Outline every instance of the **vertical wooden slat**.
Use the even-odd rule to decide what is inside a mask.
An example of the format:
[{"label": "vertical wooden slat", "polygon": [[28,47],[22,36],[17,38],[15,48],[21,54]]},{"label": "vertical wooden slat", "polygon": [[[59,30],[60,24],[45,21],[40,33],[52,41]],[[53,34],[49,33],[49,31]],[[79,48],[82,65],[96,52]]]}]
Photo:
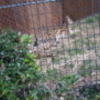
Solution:
[{"label": "vertical wooden slat", "polygon": [[[5,27],[11,26],[13,28],[17,27],[15,25],[15,17],[14,17],[12,8],[6,8],[4,9],[0,9],[0,27],[3,28],[7,28]],[[7,5],[9,4],[9,1],[7,0],[2,0],[4,1],[0,1],[0,6]]]},{"label": "vertical wooden slat", "polygon": [[[51,29],[58,26],[62,24],[63,20],[66,21],[66,15],[69,15],[73,20],[77,20],[81,18],[85,17],[91,14],[92,14],[92,9],[93,9],[93,13],[96,13],[100,10],[96,9],[99,8],[99,0],[63,0],[63,4],[62,2],[52,2],[37,4],[24,6],[16,7],[12,8],[0,9],[0,27],[4,27],[12,26],[14,29],[22,31],[24,33],[32,34],[36,34],[40,33],[39,29],[42,27],[49,27]],[[28,0],[4,0],[0,2],[0,6],[12,4],[23,3],[28,2],[30,1]],[[31,1],[38,1],[36,0],[30,0]],[[91,2],[93,5],[93,7],[92,8]]]},{"label": "vertical wooden slat", "polygon": [[93,13],[95,13],[100,12],[100,8],[99,10],[100,6],[100,0],[93,0]]},{"label": "vertical wooden slat", "polygon": [[[37,34],[39,33],[39,29],[43,27],[48,27],[52,29],[54,27],[56,27],[60,25],[61,23],[62,25],[62,4],[59,2],[46,2],[48,3],[43,3],[31,5],[17,7],[11,8],[2,9],[1,11],[7,15],[5,15],[5,17],[7,17],[5,21],[4,21],[5,23],[2,23],[4,26],[7,21],[9,21],[9,22],[6,26],[8,25],[13,26],[14,29],[22,31],[23,33],[32,34]],[[8,11],[8,10],[10,11],[6,14],[7,13],[3,10]],[[10,3],[15,3],[14,1]],[[19,3],[19,1],[16,2]],[[13,21],[14,19],[15,21],[15,22]],[[23,1],[25,2],[25,0]],[[3,14],[3,18],[4,16]],[[9,19],[8,17],[9,15]],[[27,1],[29,0],[26,0]],[[13,23],[10,23],[11,22]]]},{"label": "vertical wooden slat", "polygon": [[[91,5],[91,1],[89,0],[64,0],[64,10],[65,8],[64,12],[65,14],[64,13],[64,18],[65,18],[67,14],[68,15],[74,20],[77,20],[86,16],[90,14],[91,12],[91,7],[90,9]],[[66,20],[67,19],[65,19],[65,20]]]}]

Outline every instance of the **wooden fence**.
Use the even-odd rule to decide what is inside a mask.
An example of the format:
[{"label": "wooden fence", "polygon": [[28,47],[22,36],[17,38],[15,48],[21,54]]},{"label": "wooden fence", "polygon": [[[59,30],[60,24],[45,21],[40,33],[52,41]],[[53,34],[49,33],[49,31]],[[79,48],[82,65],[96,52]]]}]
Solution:
[{"label": "wooden fence", "polygon": [[64,11],[65,9],[64,13],[64,17],[66,17],[66,15],[69,15],[73,20],[77,20],[91,14],[91,0],[64,0]]},{"label": "wooden fence", "polygon": [[47,3],[43,3],[31,5],[25,6],[23,6],[15,8],[16,12],[13,13],[18,16],[14,18],[16,18],[16,26],[17,28],[26,32],[30,34],[35,32],[35,34],[39,33],[40,28],[44,28],[42,27],[47,28],[45,27],[53,28],[53,27],[58,25],[62,23],[62,6],[60,2],[49,2]]},{"label": "wooden fence", "polygon": [[[55,1],[42,3],[32,4],[22,6],[10,7],[0,9],[0,27],[5,27],[3,28],[10,26],[14,29],[19,30],[25,33],[34,34],[36,34],[40,32],[39,29],[43,27],[55,28],[56,27],[61,25],[66,22],[66,15],[69,15],[73,20],[77,20],[97,12],[100,11],[99,8],[100,4],[99,0],[61,0],[63,1],[59,0],[61,1]],[[11,0],[13,1],[8,0],[4,0],[0,2],[0,6],[11,5],[13,4],[24,3],[22,2],[27,3],[29,0]],[[37,1],[35,0],[30,0],[32,2]],[[42,0],[37,0],[40,1]]]},{"label": "wooden fence", "polygon": [[[15,26],[15,23],[14,16],[12,8],[9,8],[5,9],[0,9],[0,27],[7,28],[5,27],[12,26],[14,28],[13,26]],[[8,1],[6,0],[7,1],[3,0],[1,1],[0,2],[0,6],[7,5],[8,5]]]},{"label": "wooden fence", "polygon": [[64,11],[64,21],[67,14],[68,15],[74,20],[77,20],[83,18],[87,16],[98,12],[99,10],[100,12],[99,6],[100,8],[100,0],[64,0],[64,9],[63,7]]},{"label": "wooden fence", "polygon": [[100,0],[92,0],[92,13],[95,13],[100,12]]},{"label": "wooden fence", "polygon": [[[40,28],[45,27],[49,27],[49,28],[51,27],[52,28],[59,25],[60,24],[62,24],[62,4],[59,2],[45,2],[47,3],[42,3],[30,5],[22,6],[11,8],[0,9],[1,11],[0,17],[1,21],[0,20],[2,28],[3,27],[6,27],[10,25],[11,26],[15,29],[17,30],[21,30],[22,32],[31,34],[35,33],[35,34],[39,33]],[[8,6],[10,4],[12,4],[8,2]],[[19,3],[18,0],[17,3]],[[7,1],[6,4],[7,6]],[[15,3],[14,1],[13,3]]]}]

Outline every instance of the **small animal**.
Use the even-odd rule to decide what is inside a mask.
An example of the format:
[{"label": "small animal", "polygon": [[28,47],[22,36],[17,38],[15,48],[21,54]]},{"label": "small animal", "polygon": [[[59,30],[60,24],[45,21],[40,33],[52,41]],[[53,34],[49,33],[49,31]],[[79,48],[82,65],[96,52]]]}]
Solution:
[{"label": "small animal", "polygon": [[50,51],[50,49],[52,45],[53,44],[47,43],[43,43],[45,44],[41,44],[36,47],[35,48],[32,44],[28,44],[28,46],[29,52],[35,54],[37,56],[35,58],[39,59],[43,57],[51,57],[53,60],[54,56],[54,53]]},{"label": "small animal", "polygon": [[49,30],[49,29],[44,27],[42,28],[41,29],[41,34],[40,34],[34,38],[34,44],[29,44],[28,46],[30,54],[31,53],[33,53],[37,55],[36,58],[49,57],[53,58],[54,56],[54,54],[50,52],[46,52],[52,48],[52,47],[57,45],[57,43],[60,43],[61,38],[69,37],[67,36],[74,33],[74,31],[72,27],[71,27],[73,23],[73,20],[68,16],[66,16],[66,18],[68,22],[68,24],[66,24],[59,28],[55,30]]},{"label": "small animal", "polygon": [[73,34],[75,30],[72,26],[73,26],[74,22],[69,16],[66,16],[66,19],[68,23],[68,28],[67,26],[68,32],[69,34]]},{"label": "small animal", "polygon": [[57,29],[55,37],[56,37],[56,42],[59,43],[61,38],[65,38],[74,33],[74,30],[72,26],[73,24],[73,20],[68,16],[66,16],[66,21],[67,19],[68,24],[64,24],[60,29]]},{"label": "small animal", "polygon": [[41,32],[39,37],[36,39],[42,42],[50,41],[50,42],[54,41],[52,42],[56,41],[54,42],[59,43],[61,38],[69,37],[67,36],[74,33],[74,29],[72,28],[73,20],[68,16],[66,16],[66,21],[67,19],[68,24],[62,25],[62,27],[58,28],[55,30],[48,30],[50,29],[43,27],[42,29],[41,27]]}]

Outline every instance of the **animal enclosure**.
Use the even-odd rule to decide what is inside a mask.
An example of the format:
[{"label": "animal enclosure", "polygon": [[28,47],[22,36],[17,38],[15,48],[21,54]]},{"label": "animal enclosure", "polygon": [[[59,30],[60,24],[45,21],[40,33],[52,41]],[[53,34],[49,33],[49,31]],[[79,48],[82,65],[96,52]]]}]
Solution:
[{"label": "animal enclosure", "polygon": [[[3,28],[11,27],[15,30],[22,33],[22,35],[27,34],[33,34],[34,36],[32,39],[33,43],[29,44],[28,43],[28,48],[29,52],[36,55],[35,59],[37,59],[36,64],[42,67],[41,68],[42,72],[46,73],[45,77],[49,77],[49,79],[48,83],[46,83],[51,90],[54,89],[55,85],[58,79],[59,80],[63,77],[71,74],[80,76],[78,80],[77,81],[73,83],[73,88],[77,88],[83,86],[87,86],[93,84],[99,84],[100,86],[100,1],[98,0],[4,0],[0,2],[0,27]],[[69,99],[66,97],[66,93],[61,95],[55,99],[51,98],[49,99],[45,98],[44,100],[73,100],[75,99]],[[86,95],[84,96],[80,96],[76,99],[74,100],[86,100]],[[59,99],[62,97],[64,99]],[[84,99],[81,99],[81,97],[84,98]],[[91,99],[87,99],[89,100],[93,100]]]}]

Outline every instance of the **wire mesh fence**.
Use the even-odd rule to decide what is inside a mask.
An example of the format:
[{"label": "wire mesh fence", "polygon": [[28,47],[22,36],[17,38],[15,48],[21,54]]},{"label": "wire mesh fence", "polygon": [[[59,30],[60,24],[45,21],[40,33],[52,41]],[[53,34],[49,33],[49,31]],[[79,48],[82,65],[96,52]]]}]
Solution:
[{"label": "wire mesh fence", "polygon": [[[11,0],[9,1],[5,0],[0,2],[0,27],[3,28],[12,27],[12,29],[22,33],[22,35],[25,34],[34,34],[34,37],[32,37],[32,43],[28,43],[28,49],[29,53],[34,54],[35,54],[36,64],[41,67],[41,71],[46,74],[41,76],[44,82],[39,82],[38,84],[34,83],[36,87],[33,86],[32,83],[28,84],[23,78],[21,85],[22,83],[27,84],[27,87],[31,87],[27,89],[24,86],[20,88],[14,88],[15,90],[16,96],[20,98],[18,99],[13,99],[16,100],[99,100],[100,98],[99,93],[100,95],[100,80],[100,43],[100,1],[98,0],[42,0]],[[5,96],[6,92],[9,94],[9,92],[6,91],[5,93],[1,91],[2,92],[0,96],[2,100],[5,99],[3,96]],[[0,61],[1,59],[0,64],[2,69],[2,63],[3,59],[1,56]],[[4,78],[10,80],[12,78],[8,75],[8,76]],[[29,94],[33,94],[32,97],[28,97]],[[2,86],[3,81],[1,81],[0,86]],[[32,88],[34,92],[30,92],[31,88]],[[0,54],[2,56],[2,51],[1,49]],[[23,99],[19,94],[23,95]],[[1,76],[4,74],[1,74],[0,78],[3,79]],[[12,100],[8,98],[7,98],[6,100]],[[2,48],[2,46],[0,43],[1,47],[0,48]],[[10,63],[9,61],[6,63]],[[2,40],[1,36],[0,39]],[[5,89],[6,87],[2,88]],[[82,87],[81,89],[79,88]],[[94,93],[95,95],[92,94]]]}]

